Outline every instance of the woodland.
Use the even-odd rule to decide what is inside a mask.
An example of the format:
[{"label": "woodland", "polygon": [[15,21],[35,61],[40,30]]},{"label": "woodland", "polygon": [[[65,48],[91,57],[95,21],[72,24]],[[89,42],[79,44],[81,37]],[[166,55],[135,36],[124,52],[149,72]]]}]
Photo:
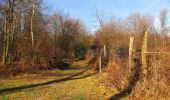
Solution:
[{"label": "woodland", "polygon": [[112,17],[107,21],[104,20],[99,10],[96,9],[95,16],[94,17],[99,24],[99,28],[94,32],[89,31],[84,22],[79,19],[73,17],[68,13],[63,10],[57,10],[48,16],[45,12],[49,8],[42,5],[43,0],[0,0],[0,100],[82,100],[143,100],[168,100],[170,97],[170,34],[169,36],[170,27],[168,27],[168,11],[165,7],[159,11],[159,26],[157,28],[154,23],[155,19],[153,15],[136,12],[131,14],[125,19],[120,19],[116,17]]}]

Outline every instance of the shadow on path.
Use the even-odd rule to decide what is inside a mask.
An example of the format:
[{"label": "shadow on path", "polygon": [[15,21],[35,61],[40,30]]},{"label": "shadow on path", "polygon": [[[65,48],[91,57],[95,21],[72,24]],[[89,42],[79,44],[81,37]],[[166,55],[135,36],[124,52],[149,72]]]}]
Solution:
[{"label": "shadow on path", "polygon": [[141,71],[140,62],[139,60],[135,59],[134,62],[136,67],[134,69],[133,74],[130,79],[129,81],[129,85],[122,91],[117,94],[113,95],[110,99],[109,97],[109,100],[119,100],[124,97],[128,96],[132,91],[134,87],[135,87],[137,82],[140,78]]},{"label": "shadow on path", "polygon": [[82,74],[88,70],[89,69],[91,68],[89,67],[90,68],[86,68],[86,69],[80,72],[73,75],[69,76],[65,78],[54,80],[53,80],[46,82],[42,83],[34,84],[23,86],[9,88],[3,89],[0,90],[0,94],[4,93],[8,93],[21,91],[25,89],[34,88],[40,86],[45,86],[46,85],[58,83],[71,80],[75,80],[84,78],[89,77],[95,74],[96,74],[96,73],[83,76],[82,77],[74,78],[72,77],[78,76]]}]

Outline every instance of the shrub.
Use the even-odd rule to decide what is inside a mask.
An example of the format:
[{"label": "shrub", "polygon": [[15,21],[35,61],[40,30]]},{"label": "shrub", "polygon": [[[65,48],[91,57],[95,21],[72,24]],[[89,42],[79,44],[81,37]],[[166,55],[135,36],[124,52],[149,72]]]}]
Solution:
[{"label": "shrub", "polygon": [[87,46],[85,44],[81,43],[79,44],[77,44],[74,49],[74,53],[75,57],[81,60],[82,59],[84,59],[87,52]]},{"label": "shrub", "polygon": [[126,58],[128,55],[128,46],[122,46],[118,48],[117,53],[118,54],[120,58]]}]

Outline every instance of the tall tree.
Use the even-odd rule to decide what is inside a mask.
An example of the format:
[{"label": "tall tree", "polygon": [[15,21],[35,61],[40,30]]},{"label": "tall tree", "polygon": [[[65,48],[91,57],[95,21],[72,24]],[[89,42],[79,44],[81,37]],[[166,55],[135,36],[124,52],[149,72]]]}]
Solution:
[{"label": "tall tree", "polygon": [[162,39],[163,43],[163,47],[164,49],[166,44],[167,30],[168,32],[167,23],[167,12],[168,14],[167,9],[161,9],[160,14],[160,32],[163,37],[163,41]]}]

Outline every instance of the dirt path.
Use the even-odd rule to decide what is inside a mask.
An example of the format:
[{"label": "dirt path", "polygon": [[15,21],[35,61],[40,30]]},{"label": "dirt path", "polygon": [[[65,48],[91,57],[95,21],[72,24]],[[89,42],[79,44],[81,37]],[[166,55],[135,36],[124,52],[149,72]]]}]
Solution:
[{"label": "dirt path", "polygon": [[70,69],[62,71],[57,70],[53,71],[47,71],[32,75],[26,75],[18,76],[14,78],[0,79],[0,100],[103,100],[107,99],[108,95],[108,93],[105,87],[101,84],[100,83],[97,77],[99,75],[90,71],[88,67],[86,66],[85,62],[75,62]]}]

